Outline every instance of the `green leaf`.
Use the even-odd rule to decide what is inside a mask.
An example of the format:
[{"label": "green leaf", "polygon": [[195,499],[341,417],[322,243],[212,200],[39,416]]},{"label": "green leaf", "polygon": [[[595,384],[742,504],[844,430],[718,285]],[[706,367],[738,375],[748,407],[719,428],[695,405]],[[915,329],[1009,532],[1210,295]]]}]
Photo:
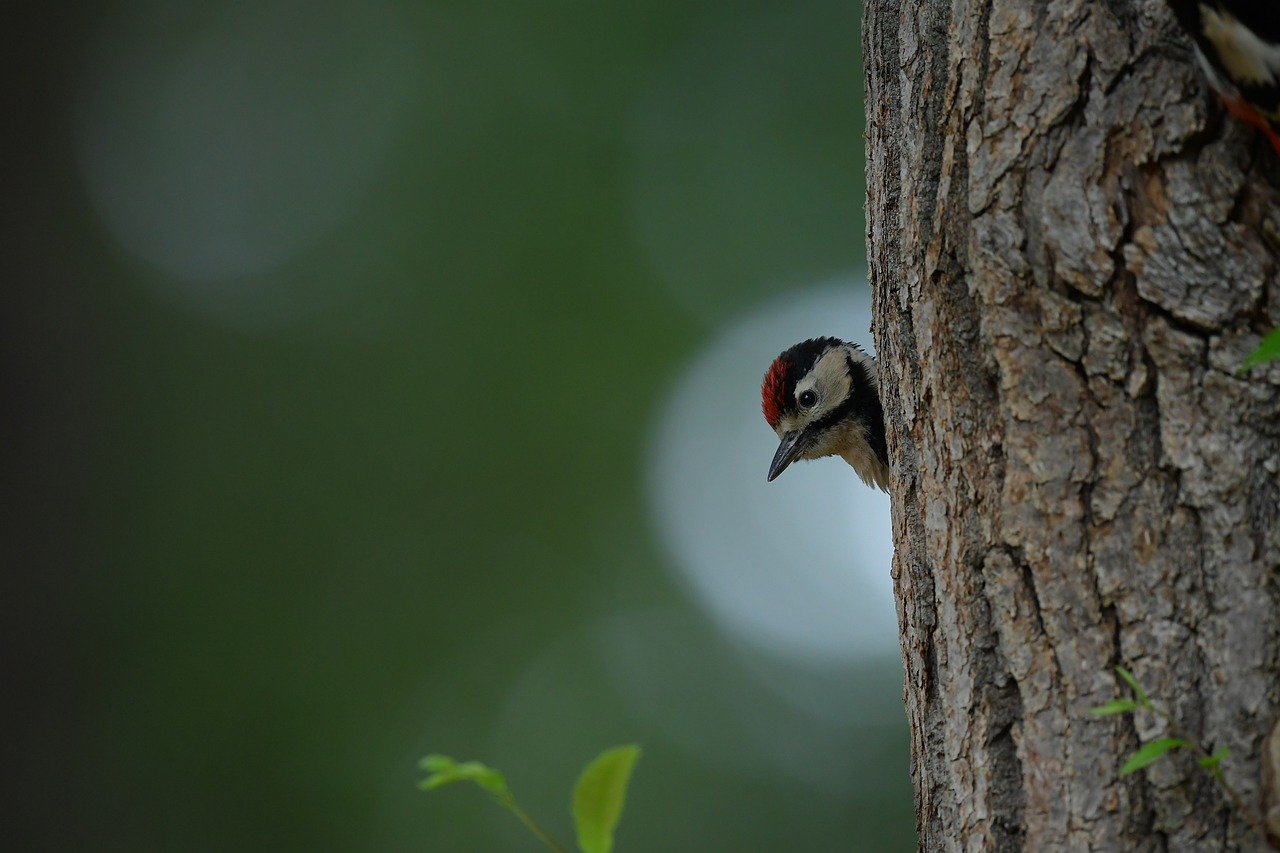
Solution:
[{"label": "green leaf", "polygon": [[419,768],[432,774],[418,784],[421,789],[430,790],[458,781],[470,781],[490,792],[500,806],[504,807],[523,823],[526,827],[554,853],[565,853],[564,849],[551,838],[518,804],[509,790],[504,776],[499,772],[479,762],[459,763],[447,756],[435,754],[424,757],[419,763]]},{"label": "green leaf", "polygon": [[1145,744],[1132,755],[1121,768],[1119,772],[1120,776],[1128,775],[1151,764],[1160,757],[1171,750],[1186,746],[1186,741],[1180,738],[1163,738]]},{"label": "green leaf", "polygon": [[1196,760],[1199,766],[1203,768],[1210,769],[1216,767],[1223,759],[1229,755],[1229,748],[1223,747],[1216,751],[1211,755]]},{"label": "green leaf", "polygon": [[1116,666],[1115,669],[1122,678],[1132,689],[1137,697],[1139,705],[1145,708],[1149,708],[1151,704],[1146,694],[1133,675],[1128,670],[1121,666]]},{"label": "green leaf", "polygon": [[1280,358],[1280,328],[1277,328],[1264,337],[1256,349],[1246,357],[1239,367],[1238,372],[1242,373],[1259,364]]},{"label": "green leaf", "polygon": [[479,762],[459,763],[447,756],[432,754],[419,761],[419,768],[432,774],[418,784],[422,790],[432,790],[448,784],[460,781],[469,781],[473,782],[501,799],[510,796],[504,776],[499,772]]},{"label": "green leaf", "polygon": [[1137,702],[1133,699],[1125,698],[1116,698],[1101,706],[1093,707],[1089,709],[1089,713],[1098,716],[1106,716],[1118,714],[1136,710],[1139,706]]},{"label": "green leaf", "polygon": [[626,745],[607,750],[587,765],[577,781],[573,795],[572,810],[576,826],[579,847],[585,853],[610,853],[613,845],[613,832],[621,816],[630,775],[642,751],[635,745]]}]

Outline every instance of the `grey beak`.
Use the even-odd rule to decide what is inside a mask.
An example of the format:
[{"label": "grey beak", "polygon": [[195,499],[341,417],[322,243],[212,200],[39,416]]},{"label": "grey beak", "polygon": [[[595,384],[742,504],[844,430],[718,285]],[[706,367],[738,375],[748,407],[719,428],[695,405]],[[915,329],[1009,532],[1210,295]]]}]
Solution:
[{"label": "grey beak", "polygon": [[767,481],[771,482],[789,466],[805,448],[805,441],[806,433],[802,429],[783,434],[780,444],[770,465]]}]

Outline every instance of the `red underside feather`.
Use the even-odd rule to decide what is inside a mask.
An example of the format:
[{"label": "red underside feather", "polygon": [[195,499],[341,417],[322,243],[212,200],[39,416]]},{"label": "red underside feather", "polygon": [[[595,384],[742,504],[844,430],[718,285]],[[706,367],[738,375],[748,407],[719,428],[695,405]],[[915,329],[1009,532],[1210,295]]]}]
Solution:
[{"label": "red underside feather", "polygon": [[1222,97],[1221,100],[1228,111],[1242,121],[1261,130],[1266,136],[1278,155],[1280,155],[1280,136],[1267,120],[1253,107],[1247,102],[1237,98]]}]

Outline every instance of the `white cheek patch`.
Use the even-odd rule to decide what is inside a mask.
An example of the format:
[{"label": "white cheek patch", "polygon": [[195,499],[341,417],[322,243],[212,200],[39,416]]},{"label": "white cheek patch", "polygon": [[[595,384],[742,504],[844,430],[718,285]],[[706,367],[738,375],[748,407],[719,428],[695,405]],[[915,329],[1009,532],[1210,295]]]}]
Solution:
[{"label": "white cheek patch", "polygon": [[1275,85],[1280,74],[1280,46],[1267,43],[1229,14],[1220,14],[1217,10],[1201,3],[1200,8],[1204,35],[1215,49],[1222,64],[1233,79],[1239,83],[1258,86]]},{"label": "white cheek patch", "polygon": [[814,380],[810,386],[818,393],[820,402],[819,408],[812,414],[815,419],[838,407],[848,396],[850,389],[850,379],[846,362],[846,353],[844,348],[837,348],[828,352],[821,357],[810,374]]},{"label": "white cheek patch", "polygon": [[[801,429],[821,419],[844,403],[851,393],[852,384],[847,361],[851,351],[845,347],[836,347],[823,354],[811,369],[796,386],[792,399],[787,403],[795,409],[782,415],[774,431],[780,436]],[[815,408],[807,411],[800,408],[799,399],[808,390],[817,394],[818,402]],[[837,451],[829,449],[821,453],[813,450],[800,458],[816,458],[823,455],[834,455]],[[826,444],[831,444],[833,436],[820,437]]]}]

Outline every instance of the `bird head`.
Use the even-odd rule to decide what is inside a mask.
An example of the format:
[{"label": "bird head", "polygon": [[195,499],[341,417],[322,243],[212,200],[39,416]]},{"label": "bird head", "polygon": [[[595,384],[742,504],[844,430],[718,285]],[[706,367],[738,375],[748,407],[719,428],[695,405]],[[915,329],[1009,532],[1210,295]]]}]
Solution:
[{"label": "bird head", "polygon": [[768,480],[772,481],[796,459],[813,459],[829,456],[842,456],[866,483],[888,490],[888,465],[883,416],[873,359],[858,346],[832,337],[808,339],[779,354],[766,373],[762,385],[762,410],[766,420],[781,440],[769,469]]}]

